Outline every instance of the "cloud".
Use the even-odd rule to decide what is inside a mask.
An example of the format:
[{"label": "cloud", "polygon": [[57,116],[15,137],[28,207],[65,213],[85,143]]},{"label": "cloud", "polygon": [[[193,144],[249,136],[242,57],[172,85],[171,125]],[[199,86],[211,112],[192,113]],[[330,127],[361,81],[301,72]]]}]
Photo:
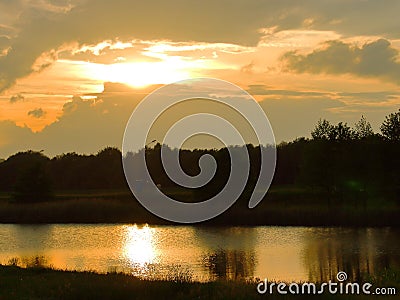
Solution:
[{"label": "cloud", "polygon": [[314,91],[306,91],[288,90],[284,90],[274,89],[269,87],[265,85],[249,85],[247,92],[252,95],[256,95],[283,96],[300,96],[305,97],[303,96],[312,97],[319,97],[324,96],[328,97],[329,93],[318,92]]},{"label": "cloud", "polygon": [[[121,147],[125,127],[130,116],[137,104],[149,93],[159,86],[153,86],[141,89],[133,89],[122,84],[106,83],[102,93],[87,95],[93,97],[74,97],[63,106],[62,115],[58,117],[57,121],[49,125],[39,132],[32,132],[28,127],[19,127],[10,121],[0,121],[0,157],[6,157],[16,152],[30,149],[37,150],[44,149],[45,153],[52,156],[67,152],[94,153],[107,146]],[[268,86],[255,86],[248,87],[248,91],[257,91],[258,95],[265,95],[265,99],[259,102],[269,119],[274,131],[277,142],[292,140],[297,137],[309,135],[319,118],[325,118],[335,123],[342,121],[352,124],[364,114],[377,131],[386,114],[398,110],[399,95],[394,92],[387,91],[366,93],[334,93],[334,94],[304,91],[268,89]],[[176,110],[173,117],[165,116],[164,121],[159,121],[164,125],[174,121],[175,116],[184,116],[191,108],[187,106]],[[235,119],[236,115],[231,113],[223,107],[214,107],[213,113]],[[366,104],[356,100],[362,97],[375,100]],[[165,133],[169,126],[161,126],[155,134]],[[392,98],[397,95],[398,101]],[[193,109],[192,113],[198,111]]]},{"label": "cloud", "polygon": [[397,110],[400,102],[400,95],[398,91],[394,90],[351,92],[332,91],[330,92],[301,90],[279,89],[259,84],[261,85],[250,85],[247,90],[252,96],[266,96],[259,103],[267,115],[274,130],[275,137],[277,142],[284,141],[290,141],[297,137],[305,136],[309,136],[319,118],[325,118],[334,123],[341,122],[346,122],[351,126],[364,114],[373,127],[377,132],[385,116],[389,113]]},{"label": "cloud", "polygon": [[23,95],[19,94],[11,96],[9,101],[10,103],[14,103],[22,101],[26,100],[25,99],[25,97]]},{"label": "cloud", "polygon": [[[33,66],[38,58],[45,53],[59,50],[63,45],[80,44],[93,44],[106,40],[129,40],[133,39],[154,40],[161,40],[166,39],[180,41],[230,42],[241,44],[256,44],[261,34],[256,29],[262,26],[261,12],[254,11],[255,3],[249,5],[250,10],[242,11],[236,2],[228,4],[223,2],[211,3],[188,1],[161,1],[157,4],[145,1],[126,1],[118,0],[111,2],[106,0],[84,1],[69,11],[55,11],[32,9],[25,10],[21,13],[19,22],[20,30],[18,34],[11,42],[11,49],[6,56],[0,57],[0,93],[13,85],[18,78],[24,77],[33,72]],[[259,17],[254,19],[254,12]],[[170,20],[180,20],[174,23]]]},{"label": "cloud", "polygon": [[322,30],[333,30],[345,36],[359,36],[363,35],[374,36],[380,36],[390,38],[398,38],[400,34],[399,28],[399,24],[396,18],[397,13],[400,9],[400,2],[396,0],[383,1],[365,0],[335,0],[337,1],[325,0],[316,1],[310,0],[300,0],[293,3],[283,1],[281,5],[287,7],[283,11],[279,11],[276,15],[276,22],[280,29],[304,28]]},{"label": "cloud", "polygon": [[37,108],[37,109],[32,110],[27,113],[30,117],[31,116],[35,118],[41,118],[45,116],[46,112],[41,108]]},{"label": "cloud", "polygon": [[274,131],[277,144],[282,141],[290,141],[298,137],[308,136],[315,125],[319,118],[324,118],[335,121],[343,117],[334,115],[331,110],[335,108],[344,107],[344,103],[338,100],[331,99],[326,96],[314,96],[313,98],[309,98],[306,96],[300,99],[289,95],[284,95],[276,99],[271,99],[267,98],[260,102],[260,105],[263,109],[268,117]]},{"label": "cloud", "polygon": [[375,92],[342,92],[338,93],[339,96],[343,98],[349,98],[359,100],[361,100],[366,103],[371,102],[381,102],[382,100],[387,101],[392,99],[396,99],[400,98],[400,92],[396,91],[379,91]]},{"label": "cloud", "polygon": [[152,40],[190,41],[212,43],[224,43],[248,46],[256,46],[263,34],[261,28],[275,28],[275,31],[294,29],[327,30],[338,32],[346,36],[359,35],[376,35],[389,38],[399,38],[400,33],[397,15],[400,10],[400,2],[395,0],[385,1],[384,5],[379,1],[367,0],[311,1],[307,0],[299,1],[282,0],[278,1],[232,1],[228,0],[218,1],[207,0],[201,1],[191,1],[173,0],[167,1],[88,0],[84,1],[0,1],[0,18],[6,25],[15,29],[12,36],[8,42],[11,47],[6,56],[0,56],[0,93],[14,84],[17,79],[24,77],[35,71],[34,66],[40,56],[48,55],[48,62],[41,67],[49,66],[61,50],[73,48],[77,45],[96,44],[105,40],[129,41],[133,39]]},{"label": "cloud", "polygon": [[[103,93],[89,95],[98,97],[95,99],[83,99],[77,96],[63,105],[62,115],[58,117],[57,121],[47,126],[41,132],[32,132],[28,127],[19,127],[10,121],[0,121],[0,157],[6,157],[18,151],[24,151],[30,149],[44,149],[46,154],[51,155],[55,155],[67,152],[90,153],[95,153],[100,149],[110,145],[114,146],[121,147],[122,139],[126,124],[135,106],[150,92],[158,86],[148,87],[142,90],[136,90],[120,84],[106,83]],[[41,113],[41,109],[37,109],[30,112],[31,117],[38,117]]]},{"label": "cloud", "polygon": [[252,62],[248,64],[241,67],[240,71],[244,73],[251,74],[254,72],[254,66],[255,66],[254,62]]},{"label": "cloud", "polygon": [[0,28],[0,56],[4,54],[2,53],[6,51],[10,44],[10,39],[6,36],[2,36],[1,33],[1,25]]},{"label": "cloud", "polygon": [[300,54],[295,51],[285,53],[281,58],[284,63],[287,70],[299,73],[313,73],[317,74],[321,73],[334,74],[352,74],[363,77],[379,77],[400,84],[400,64],[398,61],[399,51],[391,46],[390,41],[383,39],[378,40],[359,46],[354,45],[340,41],[330,41],[325,43],[323,48],[317,49],[308,54]]},{"label": "cloud", "polygon": [[36,141],[35,136],[29,128],[25,127],[18,127],[14,122],[6,120],[8,121],[0,121],[0,157],[4,158],[17,152],[32,149],[36,149],[37,139]]}]

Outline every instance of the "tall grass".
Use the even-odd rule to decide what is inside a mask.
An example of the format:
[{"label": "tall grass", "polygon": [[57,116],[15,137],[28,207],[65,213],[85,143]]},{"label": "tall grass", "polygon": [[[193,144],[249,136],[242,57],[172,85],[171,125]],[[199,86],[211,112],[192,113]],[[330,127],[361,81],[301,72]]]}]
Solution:
[{"label": "tall grass", "polygon": [[[12,264],[8,266],[0,266],[0,299],[280,299],[357,299],[361,300],[386,298],[381,296],[369,295],[333,295],[326,293],[319,295],[290,295],[271,294],[258,295],[256,288],[258,282],[254,280],[231,281],[195,282],[186,277],[186,273],[169,278],[154,280],[148,279],[144,280],[128,274],[117,273],[101,274],[90,272],[62,271],[42,267],[32,266],[25,269]],[[400,291],[399,272],[392,270],[385,270],[383,273],[369,279],[375,286],[386,287],[396,287],[398,292]],[[395,299],[399,295],[385,297],[390,299]]]}]

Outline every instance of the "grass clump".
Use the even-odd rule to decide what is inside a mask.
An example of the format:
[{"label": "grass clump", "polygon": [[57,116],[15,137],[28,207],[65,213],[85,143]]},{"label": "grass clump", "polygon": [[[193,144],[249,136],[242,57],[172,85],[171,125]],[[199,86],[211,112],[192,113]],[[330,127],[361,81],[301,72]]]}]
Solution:
[{"label": "grass clump", "polygon": [[[180,266],[176,266],[175,271],[171,269],[168,276],[156,280],[150,279],[142,279],[128,274],[118,273],[99,274],[92,272],[84,272],[55,270],[49,267],[43,267],[39,256],[30,261],[34,265],[27,268],[22,268],[17,265],[24,262],[17,259],[10,259],[8,266],[0,265],[0,299],[277,299],[281,300],[286,299],[381,299],[386,297],[374,295],[332,295],[327,293],[320,295],[302,295],[258,294],[256,288],[258,282],[254,280],[199,282],[195,282],[188,272]],[[368,279],[377,287],[396,287],[398,293],[400,286],[400,272],[392,270],[384,270],[382,273]],[[396,299],[396,295],[385,298]]]}]

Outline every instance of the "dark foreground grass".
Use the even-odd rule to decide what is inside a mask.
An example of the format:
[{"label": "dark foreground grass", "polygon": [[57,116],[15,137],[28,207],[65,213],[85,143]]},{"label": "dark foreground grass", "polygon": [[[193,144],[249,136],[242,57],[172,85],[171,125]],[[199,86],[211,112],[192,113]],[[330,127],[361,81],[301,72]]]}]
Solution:
[{"label": "dark foreground grass", "polygon": [[[187,281],[143,280],[126,274],[118,274],[114,273],[102,274],[87,272],[63,271],[40,267],[22,268],[15,266],[0,266],[0,299],[283,299],[397,299],[398,295],[390,296],[355,295],[332,295],[328,294],[318,295],[288,295],[270,294],[259,295],[256,290],[256,281],[220,281],[203,283]],[[374,285],[383,287],[396,286],[399,292],[399,273],[393,272],[386,273],[378,278],[370,278]]]},{"label": "dark foreground grass", "polygon": [[56,270],[41,268],[31,268],[25,269],[14,266],[0,266],[0,299],[251,299],[257,297],[257,293],[254,284],[240,283],[227,283],[217,282],[205,283],[193,282],[157,280],[144,280],[125,274],[100,274],[88,272],[56,271]]}]

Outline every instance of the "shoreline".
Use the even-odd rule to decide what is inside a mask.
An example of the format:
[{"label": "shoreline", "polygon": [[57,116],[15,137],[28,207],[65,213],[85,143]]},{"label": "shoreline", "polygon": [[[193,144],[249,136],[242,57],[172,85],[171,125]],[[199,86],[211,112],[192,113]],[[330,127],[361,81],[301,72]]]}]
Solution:
[{"label": "shoreline", "polygon": [[[261,279],[231,281],[221,280],[206,282],[197,282],[188,277],[172,277],[158,280],[142,279],[123,273],[108,273],[104,274],[93,272],[59,270],[41,266],[23,268],[11,265],[0,265],[0,299],[7,299],[117,299],[217,299],[259,299],[263,296],[272,299],[309,299],[311,295],[305,294],[292,294],[282,295],[277,293],[261,295],[257,293],[257,285]],[[399,289],[398,272],[393,270],[387,270],[374,277],[365,278],[365,281],[372,282],[375,286],[392,287]],[[347,294],[339,295],[326,293],[319,295],[312,295],[313,298],[324,299],[380,299],[378,295],[367,295]],[[316,282],[317,287],[320,284]]]},{"label": "shoreline", "polygon": [[[255,208],[249,210],[246,196],[241,197],[226,211],[214,219],[191,225],[200,226],[284,226],[291,227],[295,226],[318,227],[391,227],[400,228],[400,206],[396,202],[377,197],[360,198],[356,196],[348,195],[343,199],[335,198],[325,194],[294,187],[275,187],[270,190],[263,201]],[[88,190],[84,191],[63,191],[55,194],[55,199],[47,202],[19,203],[11,201],[11,194],[5,193],[0,194],[0,224],[138,224],[161,225],[178,225],[175,223],[166,221],[155,216],[144,208],[132,195],[129,190]],[[180,194],[189,199],[195,199],[194,195]],[[170,191],[170,196],[177,196]]]},{"label": "shoreline", "polygon": [[220,227],[231,226],[273,226],[296,227],[340,227],[363,228],[367,227],[374,228],[389,227],[400,228],[400,210],[391,208],[375,208],[358,210],[346,208],[310,207],[265,205],[258,210],[232,208],[214,219],[194,224],[184,224],[169,222],[152,215],[138,204],[109,200],[81,200],[68,200],[54,203],[16,204],[6,204],[0,205],[0,224],[134,224],[169,225],[216,226]]}]

